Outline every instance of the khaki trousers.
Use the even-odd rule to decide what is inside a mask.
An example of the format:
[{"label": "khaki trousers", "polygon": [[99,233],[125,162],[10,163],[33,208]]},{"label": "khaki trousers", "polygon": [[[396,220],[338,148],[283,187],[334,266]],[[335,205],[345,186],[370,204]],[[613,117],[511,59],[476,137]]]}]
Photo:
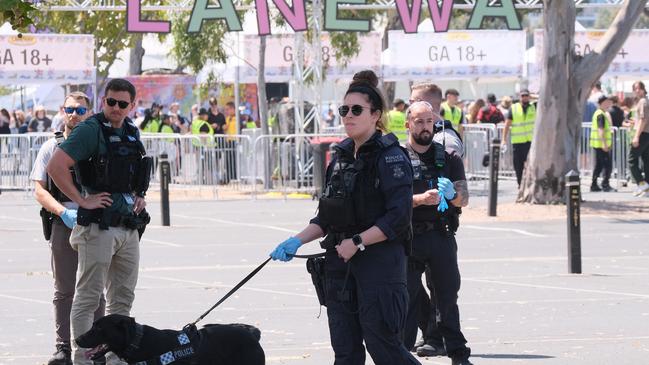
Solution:
[{"label": "khaki trousers", "polygon": [[[72,334],[74,338],[86,332],[93,326],[93,312],[97,309],[102,291],[106,288],[106,314],[114,314],[129,315],[135,295],[134,290],[137,282],[139,262],[139,238],[137,230],[120,227],[111,227],[107,230],[102,230],[94,223],[87,226],[76,225],[72,232],[70,242],[72,248],[78,251],[78,265],[76,291],[73,302],[71,314]],[[74,343],[74,365],[92,365],[92,361],[85,358],[84,354],[87,349],[80,348]],[[116,363],[116,356],[107,356],[108,363]]]},{"label": "khaki trousers", "polygon": [[[50,240],[51,256],[51,265],[54,281],[54,294],[53,298],[55,325],[56,344],[70,343],[70,317],[73,298],[75,291],[76,274],[78,263],[78,256],[77,251],[73,250],[69,242],[71,231],[60,219],[54,219],[52,226],[52,232]],[[100,297],[99,305],[95,312],[93,317],[95,320],[103,316],[105,305],[103,291]]]}]

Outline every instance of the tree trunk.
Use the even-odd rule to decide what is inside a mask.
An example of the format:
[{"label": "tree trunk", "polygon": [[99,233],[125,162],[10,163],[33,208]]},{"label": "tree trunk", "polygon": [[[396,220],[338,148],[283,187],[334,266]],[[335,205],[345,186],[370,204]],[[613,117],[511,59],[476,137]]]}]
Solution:
[{"label": "tree trunk", "polygon": [[575,5],[573,1],[557,0],[546,0],[543,7],[544,25],[544,51],[539,102],[533,140],[520,188],[518,201],[539,204],[554,204],[564,202],[565,176],[570,170],[578,171],[577,162],[580,145],[582,115],[591,87],[604,73],[623,45],[646,4],[642,1],[628,1],[624,3],[613,23],[593,52],[585,57],[577,56],[574,52]]},{"label": "tree trunk", "polygon": [[142,61],[145,51],[142,45],[143,37],[142,32],[137,34],[133,35],[134,39],[134,46],[130,49],[129,66],[129,75],[138,75],[142,74]]},{"label": "tree trunk", "polygon": [[[262,129],[262,135],[269,135],[268,116],[268,106],[266,93],[265,70],[266,38],[265,34],[260,37],[259,56],[257,89],[258,97],[258,108],[260,121],[260,125]],[[264,184],[266,189],[271,188],[271,168],[270,164],[272,162],[268,159],[271,155],[270,151],[270,147],[267,143],[263,148],[267,157],[264,164]]]}]

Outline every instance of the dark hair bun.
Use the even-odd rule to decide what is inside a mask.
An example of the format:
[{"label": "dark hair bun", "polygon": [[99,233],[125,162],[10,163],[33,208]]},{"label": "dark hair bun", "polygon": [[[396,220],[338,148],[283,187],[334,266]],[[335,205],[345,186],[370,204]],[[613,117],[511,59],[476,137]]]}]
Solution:
[{"label": "dark hair bun", "polygon": [[353,76],[353,80],[352,84],[361,83],[366,83],[374,87],[378,87],[378,78],[376,74],[371,70],[365,70],[358,72]]}]

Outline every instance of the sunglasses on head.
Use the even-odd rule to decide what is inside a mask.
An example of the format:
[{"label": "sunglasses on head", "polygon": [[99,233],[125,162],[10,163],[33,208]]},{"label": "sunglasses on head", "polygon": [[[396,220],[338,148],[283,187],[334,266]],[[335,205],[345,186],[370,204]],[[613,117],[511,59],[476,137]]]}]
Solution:
[{"label": "sunglasses on head", "polygon": [[117,100],[113,98],[107,98],[106,101],[107,105],[113,107],[117,104],[118,104],[120,109],[125,109],[129,106],[130,102],[125,101]]},{"label": "sunglasses on head", "polygon": [[352,114],[356,116],[360,116],[362,114],[363,110],[368,108],[357,104],[352,106],[344,105],[340,106],[338,109],[340,116],[345,117],[349,112],[351,109]]},{"label": "sunglasses on head", "polygon": [[66,114],[70,114],[70,115],[76,112],[77,115],[85,115],[87,111],[87,108],[85,107],[64,107],[64,110]]}]

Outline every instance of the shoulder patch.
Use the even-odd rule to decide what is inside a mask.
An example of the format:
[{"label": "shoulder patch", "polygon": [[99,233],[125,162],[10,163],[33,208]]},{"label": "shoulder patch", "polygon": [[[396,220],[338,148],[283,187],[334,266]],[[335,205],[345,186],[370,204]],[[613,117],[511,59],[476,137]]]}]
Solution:
[{"label": "shoulder patch", "polygon": [[395,179],[399,179],[406,175],[405,174],[405,173],[401,167],[401,165],[394,165],[396,166],[392,166],[392,175]]},{"label": "shoulder patch", "polygon": [[385,162],[388,164],[392,164],[396,163],[405,162],[405,158],[403,154],[398,154],[394,155],[391,155],[385,156]]}]

